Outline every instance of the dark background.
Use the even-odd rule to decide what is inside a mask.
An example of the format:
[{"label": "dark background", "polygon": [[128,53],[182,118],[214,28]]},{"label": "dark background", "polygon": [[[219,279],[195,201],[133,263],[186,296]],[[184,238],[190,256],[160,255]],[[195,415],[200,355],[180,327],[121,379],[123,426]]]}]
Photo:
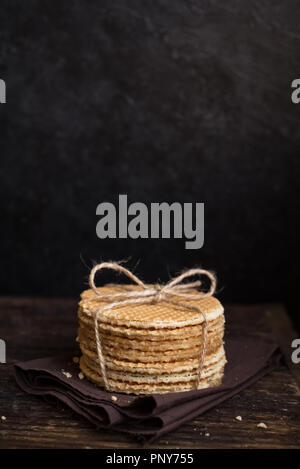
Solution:
[{"label": "dark background", "polygon": [[[140,261],[135,270],[146,281],[166,280],[183,268],[198,265],[215,270],[218,275],[221,301],[237,302],[284,301],[298,326],[298,252],[295,225],[299,213],[298,192],[300,106],[291,103],[291,81],[300,77],[299,2],[290,0],[225,1],[159,0],[154,2],[138,0],[65,1],[1,0],[0,27],[0,77],[7,82],[7,104],[0,104],[1,200],[1,293],[6,295],[77,296],[85,286],[89,267],[95,261],[132,257],[128,267],[134,267]],[[205,202],[205,246],[198,251],[184,249],[184,240],[99,240],[96,236],[96,206],[103,201],[117,202],[118,194],[128,194],[129,202]]]}]

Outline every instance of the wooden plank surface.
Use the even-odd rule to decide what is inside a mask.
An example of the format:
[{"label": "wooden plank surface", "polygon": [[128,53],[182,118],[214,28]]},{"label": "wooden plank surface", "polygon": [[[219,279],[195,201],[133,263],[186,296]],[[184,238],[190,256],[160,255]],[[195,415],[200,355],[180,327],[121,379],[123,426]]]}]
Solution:
[{"label": "wooden plank surface", "polygon": [[[0,364],[0,415],[6,416],[6,421],[0,423],[0,448],[140,448],[139,444],[129,436],[106,430],[96,430],[87,422],[62,405],[24,394],[17,386],[12,376],[12,364],[18,361],[32,359],[62,352],[77,351],[78,346],[75,342],[77,324],[76,315],[76,301],[67,299],[31,299],[1,298],[0,303],[0,338],[5,340],[7,345],[7,364]],[[226,331],[232,336],[243,335],[264,337],[273,327],[285,353],[286,361],[279,369],[266,376],[254,385],[214,409],[184,425],[176,431],[166,435],[148,447],[157,448],[300,448],[300,394],[297,382],[298,368],[292,365],[293,373],[289,367],[289,354],[290,338],[295,333],[289,324],[285,311],[280,305],[267,305],[231,305],[226,308]],[[258,422],[264,422],[268,428],[264,429],[257,428]],[[236,415],[242,415],[242,422],[235,419]],[[276,328],[276,321],[280,322],[281,326]],[[280,328],[284,332],[281,337]]]}]

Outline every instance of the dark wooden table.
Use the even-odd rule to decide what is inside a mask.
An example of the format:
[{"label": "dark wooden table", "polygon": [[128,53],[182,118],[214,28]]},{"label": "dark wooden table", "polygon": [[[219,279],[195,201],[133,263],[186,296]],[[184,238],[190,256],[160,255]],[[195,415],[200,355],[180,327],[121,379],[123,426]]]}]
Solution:
[{"label": "dark wooden table", "polygon": [[[0,420],[0,448],[140,448],[139,444],[130,437],[107,430],[97,431],[88,423],[60,404],[56,406],[36,397],[25,394],[16,385],[12,375],[12,366],[15,362],[53,355],[62,352],[78,350],[75,341],[77,324],[76,315],[76,301],[67,299],[43,299],[1,298],[0,303],[0,338],[6,341],[7,349],[7,364],[0,364],[0,416],[6,416],[6,421]],[[300,448],[300,365],[293,365],[291,361],[291,341],[299,336],[292,327],[283,307],[274,303],[264,305],[232,305],[226,307],[227,332],[232,336],[240,335],[263,336],[272,329],[285,356],[285,361],[279,369],[266,376],[254,385],[217,407],[181,427],[176,431],[166,435],[148,447],[158,448]],[[257,428],[259,422],[267,424],[267,429]],[[242,422],[235,419],[238,415],[242,416]]]}]

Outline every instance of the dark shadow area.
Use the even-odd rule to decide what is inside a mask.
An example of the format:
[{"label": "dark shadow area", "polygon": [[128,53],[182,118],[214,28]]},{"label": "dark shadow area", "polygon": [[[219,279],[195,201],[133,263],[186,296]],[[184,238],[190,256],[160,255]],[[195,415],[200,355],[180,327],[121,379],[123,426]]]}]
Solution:
[{"label": "dark shadow area", "polygon": [[[298,184],[300,131],[300,106],[291,103],[291,81],[299,76],[300,39],[297,1],[276,2],[268,1],[238,2],[230,0],[223,4],[215,1],[113,1],[70,2],[54,0],[50,2],[2,0],[0,26],[0,77],[6,81],[8,102],[0,105],[1,203],[1,295],[62,296],[77,297],[86,284],[88,270],[82,259],[90,266],[93,261],[130,258],[129,267],[137,265],[135,272],[147,281],[165,281],[182,269],[199,265],[217,271],[221,301],[250,303],[268,301],[284,301],[299,328],[297,272],[298,252],[295,224],[299,211]],[[99,240],[96,236],[96,207],[102,201],[117,202],[119,194],[128,194],[129,202],[205,202],[205,243],[201,250],[185,250],[184,240],[113,240]]]}]

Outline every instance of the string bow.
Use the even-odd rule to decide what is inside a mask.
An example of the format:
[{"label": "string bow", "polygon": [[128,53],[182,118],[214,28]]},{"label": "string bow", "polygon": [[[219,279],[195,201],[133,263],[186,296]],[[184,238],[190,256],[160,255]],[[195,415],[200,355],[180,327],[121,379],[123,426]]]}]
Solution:
[{"label": "string bow", "polygon": [[[199,306],[185,303],[184,300],[199,300],[213,295],[216,288],[216,277],[210,272],[203,269],[191,269],[184,272],[164,285],[146,285],[136,276],[130,271],[116,262],[104,262],[94,266],[90,272],[89,281],[90,287],[96,295],[93,299],[100,299],[107,304],[100,307],[96,312],[94,318],[94,322],[97,353],[104,384],[106,389],[111,390],[107,376],[105,360],[100,336],[98,326],[99,319],[104,311],[125,306],[141,304],[155,304],[163,301],[186,310],[195,311],[199,313],[203,317],[202,330],[202,335],[203,339],[199,365],[197,372],[196,390],[198,389],[203,365],[206,352],[207,330],[207,319],[205,314]],[[95,276],[97,272],[106,269],[110,269],[124,274],[142,288],[135,290],[126,290],[123,292],[111,294],[102,294],[97,288],[95,284]],[[182,284],[183,279],[196,275],[199,276],[204,275],[208,277],[210,281],[210,287],[207,292],[195,293],[193,289],[202,285],[199,280],[194,282]]]}]

